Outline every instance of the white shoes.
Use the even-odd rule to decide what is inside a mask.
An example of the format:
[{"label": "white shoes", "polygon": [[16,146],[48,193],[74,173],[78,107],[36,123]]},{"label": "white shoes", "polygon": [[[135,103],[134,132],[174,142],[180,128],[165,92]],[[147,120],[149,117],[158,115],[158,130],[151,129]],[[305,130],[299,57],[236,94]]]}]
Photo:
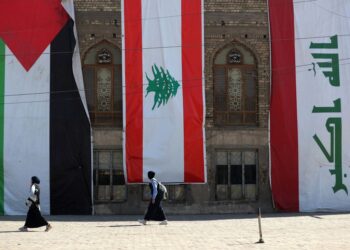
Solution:
[{"label": "white shoes", "polygon": [[24,226],[22,227],[21,228],[20,226],[19,231],[24,232],[28,232],[28,228]]},{"label": "white shoes", "polygon": [[[143,219],[139,219],[138,222],[144,225],[148,224],[147,223],[147,221]],[[158,224],[161,225],[167,225],[168,223],[168,221],[166,220],[162,221]]]},{"label": "white shoes", "polygon": [[158,224],[161,225],[167,225],[168,224],[167,220],[163,220],[165,221],[162,221]]},{"label": "white shoes", "polygon": [[143,219],[139,219],[138,222],[144,225],[148,224],[147,223],[147,221]]},{"label": "white shoes", "polygon": [[45,232],[47,232],[52,229],[52,227],[49,223],[46,227]]}]

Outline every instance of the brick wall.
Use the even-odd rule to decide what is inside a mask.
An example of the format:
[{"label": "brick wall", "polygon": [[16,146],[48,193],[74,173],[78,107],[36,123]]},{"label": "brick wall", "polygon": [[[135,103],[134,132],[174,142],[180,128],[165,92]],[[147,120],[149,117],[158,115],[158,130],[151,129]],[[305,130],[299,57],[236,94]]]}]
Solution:
[{"label": "brick wall", "polygon": [[120,1],[112,0],[75,0],[74,2],[76,11],[80,12],[91,11],[102,11],[106,12],[110,11],[113,12],[120,11],[120,7],[121,3]]}]

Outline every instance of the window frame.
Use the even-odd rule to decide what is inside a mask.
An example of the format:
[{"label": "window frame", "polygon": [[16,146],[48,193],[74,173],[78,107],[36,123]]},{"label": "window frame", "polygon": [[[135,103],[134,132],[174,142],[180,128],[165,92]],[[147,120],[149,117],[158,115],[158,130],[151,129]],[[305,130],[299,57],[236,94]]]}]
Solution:
[{"label": "window frame", "polygon": [[[255,127],[259,126],[259,114],[258,116],[259,108],[259,96],[258,85],[259,81],[258,74],[258,66],[254,54],[250,50],[246,48],[246,49],[254,58],[254,64],[244,64],[244,54],[238,49],[234,46],[227,52],[226,57],[227,59],[231,51],[239,51],[241,55],[241,63],[228,63],[228,59],[226,60],[226,64],[215,64],[216,58],[223,49],[228,48],[226,46],[219,51],[216,55],[213,60],[213,115],[214,125],[220,127],[235,127],[246,126]],[[229,92],[228,71],[233,68],[239,69],[242,74],[241,97],[241,104],[242,108],[241,111],[234,111],[229,109],[229,99],[230,97]],[[226,111],[218,111],[216,103],[217,97],[216,85],[217,87],[216,74],[219,68],[225,70],[224,76],[225,84]],[[247,79],[245,72],[250,71],[255,72],[255,111],[250,111],[246,110],[247,100],[248,97],[246,93]],[[241,121],[237,123],[230,122],[229,118],[230,114],[237,114],[241,115]],[[255,115],[255,122],[247,122],[246,119],[247,115]],[[226,117],[223,122],[223,119],[219,119],[220,115],[222,117]]]},{"label": "window frame", "polygon": [[[119,203],[126,202],[128,199],[128,188],[125,182],[124,183],[123,185],[113,185],[113,171],[115,170],[119,170],[121,169],[116,168],[113,168],[113,153],[117,152],[121,152],[121,156],[122,154],[122,149],[94,149],[93,151],[94,157],[94,161],[97,163],[93,165],[93,196],[94,202],[95,204],[108,203]],[[110,156],[109,158],[109,199],[98,199],[98,197],[100,186],[108,186],[108,185],[99,185],[99,169],[100,171],[99,164],[99,153],[102,152],[109,152]],[[113,187],[115,187],[116,186],[124,186],[125,192],[124,198],[120,199],[113,199]],[[123,172],[124,180],[125,180],[125,176],[123,168],[123,166],[120,167]]]},{"label": "window frame", "polygon": [[[122,128],[123,122],[123,103],[122,101],[120,110],[115,110],[115,101],[118,100],[117,95],[118,90],[116,88],[115,83],[117,79],[114,78],[117,77],[116,72],[120,72],[120,84],[122,85],[122,68],[122,64],[117,61],[113,56],[113,53],[107,48],[103,47],[103,44],[112,47],[117,50],[121,50],[117,46],[107,41],[101,41],[101,42],[90,48],[84,55],[82,62],[83,74],[88,69],[93,71],[93,82],[92,86],[93,98],[92,102],[93,109],[88,108],[89,113],[92,127],[113,127]],[[98,111],[97,102],[97,73],[99,68],[107,68],[111,69],[112,77],[111,86],[112,84],[111,103],[111,111]],[[111,63],[98,63],[98,53],[104,49],[107,49],[111,54]],[[85,59],[89,54],[89,52],[98,46],[102,46],[96,53],[95,59],[95,63],[85,64]],[[102,121],[98,119],[98,117],[103,118]],[[122,87],[121,85],[120,91],[122,92]],[[85,83],[84,85],[85,89],[86,87]]]},{"label": "window frame", "polygon": [[[259,197],[259,150],[255,148],[243,149],[238,149],[224,148],[222,149],[218,149],[214,150],[214,154],[215,154],[214,158],[215,180],[215,187],[214,191],[215,193],[214,198],[215,196],[215,201],[257,201]],[[230,156],[232,152],[239,152],[241,156],[241,173],[242,171],[241,197],[239,198],[232,198],[231,189],[232,185],[239,185],[237,184],[232,184],[231,175],[231,167],[236,165],[231,164]],[[254,152],[255,156],[255,195],[254,199],[248,198],[246,194],[246,185],[252,185],[246,183],[245,178],[245,166],[251,164],[245,164],[244,157],[244,152]],[[222,164],[218,164],[218,152],[223,152],[226,154],[226,158],[227,164],[226,163],[227,171],[227,184],[218,184],[218,175],[217,166],[226,166]],[[225,186],[226,199],[218,199],[218,186]]]}]

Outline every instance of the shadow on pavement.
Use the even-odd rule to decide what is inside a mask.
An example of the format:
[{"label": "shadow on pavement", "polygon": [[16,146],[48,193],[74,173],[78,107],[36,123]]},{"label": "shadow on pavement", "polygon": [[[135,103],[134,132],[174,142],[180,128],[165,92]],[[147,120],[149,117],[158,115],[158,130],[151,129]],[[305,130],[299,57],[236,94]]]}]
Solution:
[{"label": "shadow on pavement", "polygon": [[28,233],[32,231],[25,232],[23,232],[18,230],[17,230],[15,231],[0,231],[0,233]]},{"label": "shadow on pavement", "polygon": [[[53,216],[43,215],[49,221],[60,221],[65,222],[69,221],[76,222],[93,222],[116,221],[136,221],[144,216],[142,215],[78,215],[51,215]],[[257,214],[205,214],[197,215],[188,214],[184,215],[168,215],[167,217],[169,221],[201,221],[224,220],[231,220],[252,219],[257,218]],[[282,213],[278,212],[274,213],[268,213],[264,214],[262,211],[262,218],[273,218],[296,217],[301,217],[305,216],[312,217],[316,219],[326,219],[327,216],[344,214],[345,215],[350,213]],[[25,221],[25,216],[0,216],[0,221]]]},{"label": "shadow on pavement", "polygon": [[104,226],[96,226],[99,227],[135,227],[144,226],[142,225],[128,224],[126,225],[118,225]]}]

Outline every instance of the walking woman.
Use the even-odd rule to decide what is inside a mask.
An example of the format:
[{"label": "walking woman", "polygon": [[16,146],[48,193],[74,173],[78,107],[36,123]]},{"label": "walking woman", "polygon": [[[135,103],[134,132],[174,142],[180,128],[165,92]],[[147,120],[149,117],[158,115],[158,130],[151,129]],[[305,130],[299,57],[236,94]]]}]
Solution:
[{"label": "walking woman", "polygon": [[46,227],[45,231],[48,232],[52,227],[42,216],[40,210],[40,186],[39,188],[40,181],[38,177],[34,176],[32,177],[31,178],[31,186],[30,191],[31,195],[27,198],[26,205],[30,207],[29,208],[24,226],[18,229],[21,231],[28,231],[28,228],[36,228],[44,226],[46,226]]},{"label": "walking woman", "polygon": [[148,177],[150,181],[149,186],[150,186],[151,194],[151,199],[146,213],[143,220],[139,220],[140,224],[146,225],[147,221],[153,220],[156,221],[160,221],[160,225],[166,225],[168,224],[163,210],[161,204],[162,199],[164,194],[159,190],[159,186],[158,181],[154,178],[155,176],[155,172],[151,171],[148,172]]}]

